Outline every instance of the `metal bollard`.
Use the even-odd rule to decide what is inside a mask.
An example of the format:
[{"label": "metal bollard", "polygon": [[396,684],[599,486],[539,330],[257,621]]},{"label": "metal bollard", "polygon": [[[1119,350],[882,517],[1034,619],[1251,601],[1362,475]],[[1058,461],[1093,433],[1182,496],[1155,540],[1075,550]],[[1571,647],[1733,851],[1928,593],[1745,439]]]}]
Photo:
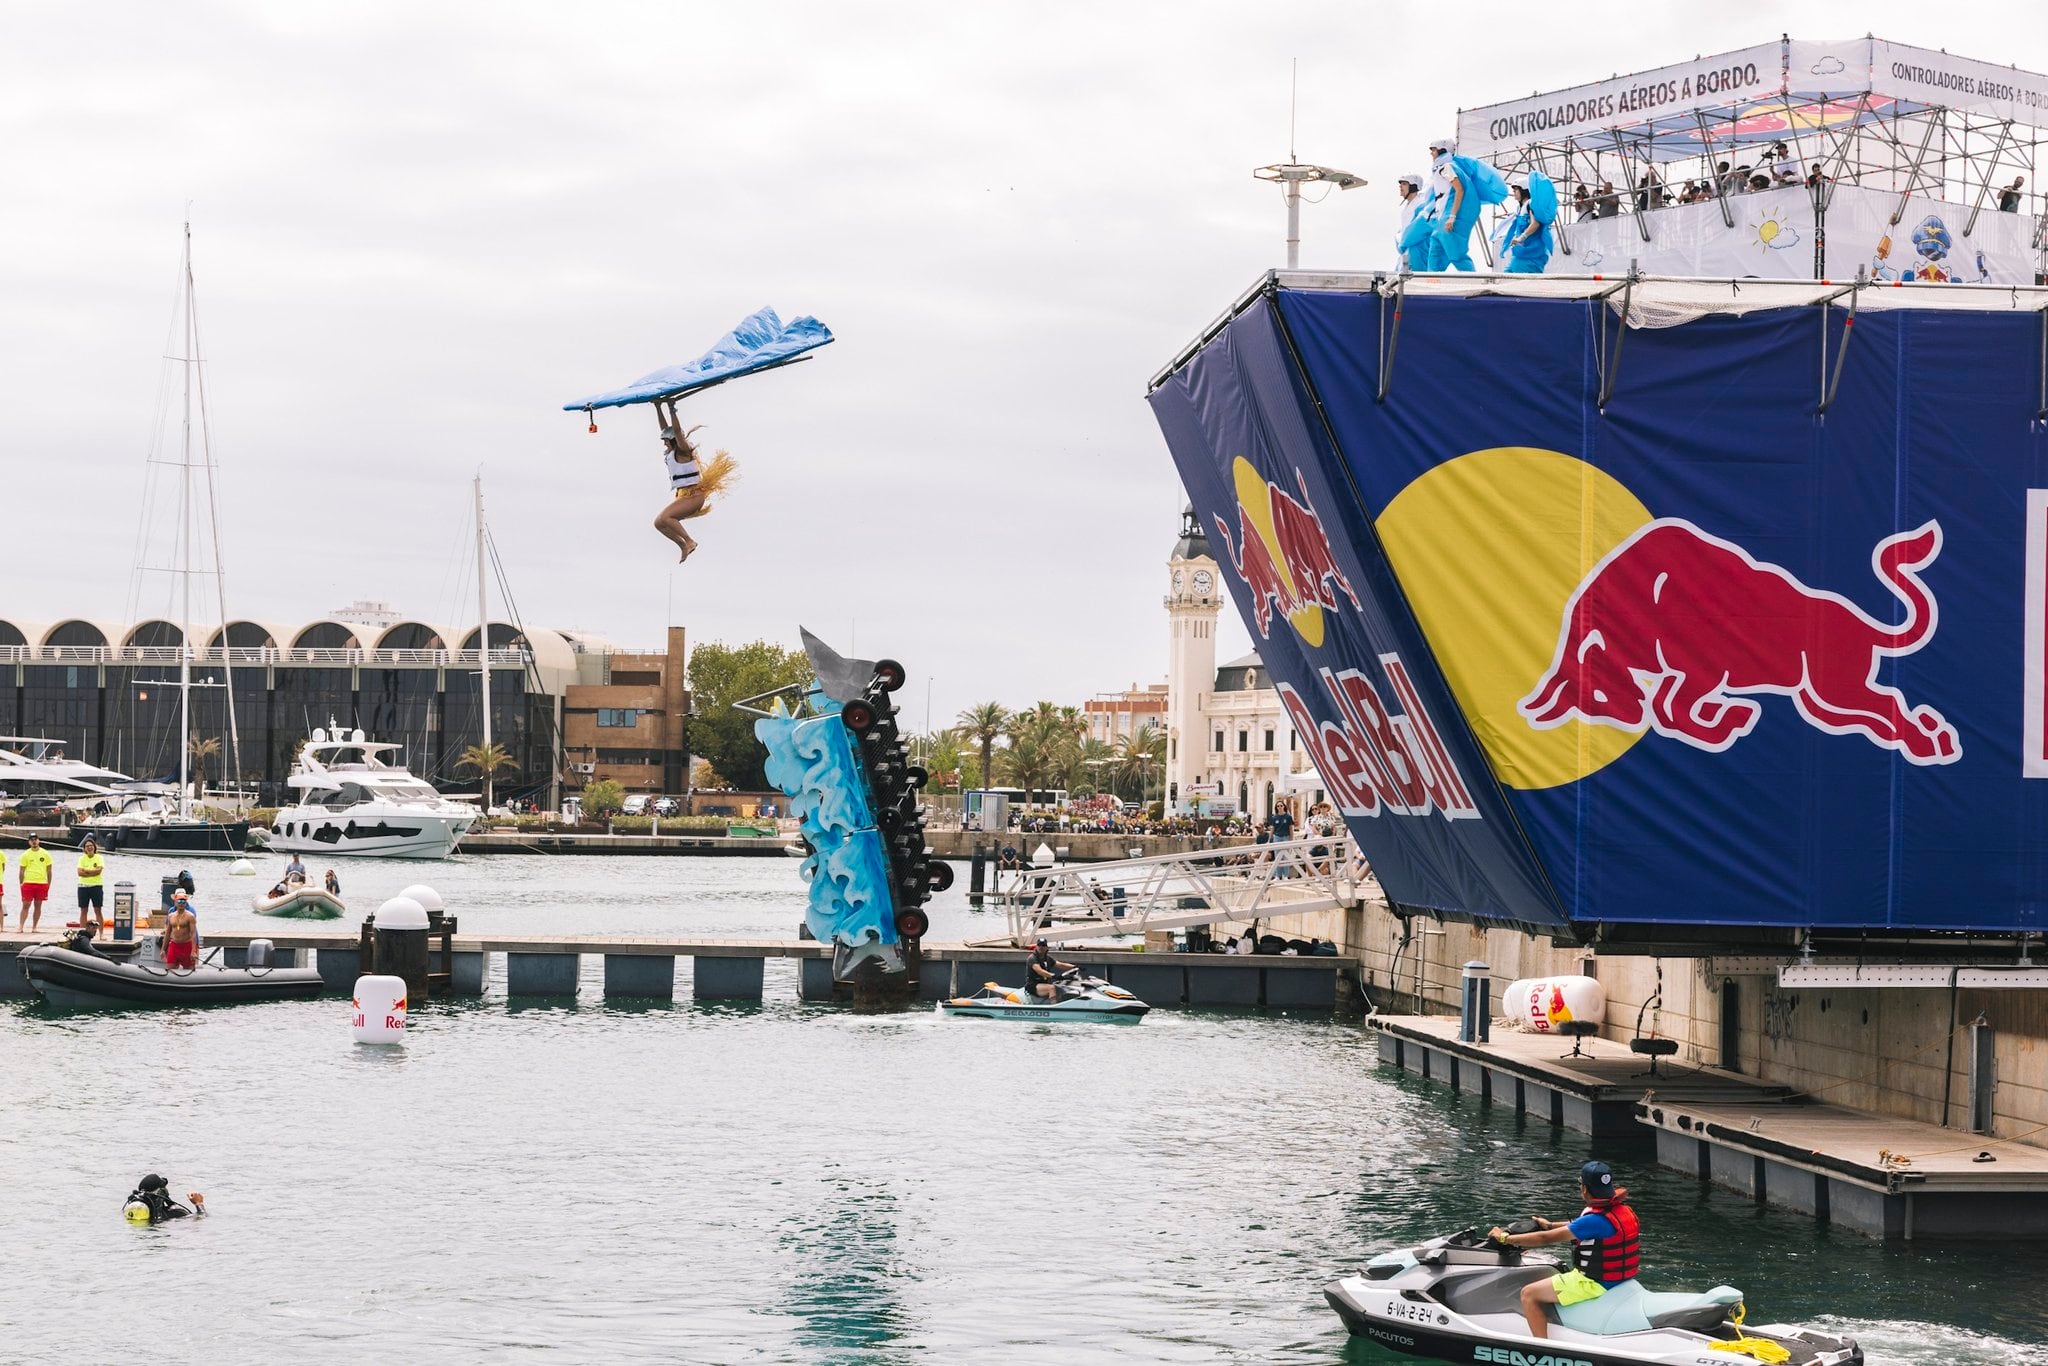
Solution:
[{"label": "metal bollard", "polygon": [[1459,1038],[1466,1043],[1486,1043],[1490,1041],[1490,990],[1489,965],[1482,961],[1474,960],[1464,964],[1462,976],[1461,1008]]}]

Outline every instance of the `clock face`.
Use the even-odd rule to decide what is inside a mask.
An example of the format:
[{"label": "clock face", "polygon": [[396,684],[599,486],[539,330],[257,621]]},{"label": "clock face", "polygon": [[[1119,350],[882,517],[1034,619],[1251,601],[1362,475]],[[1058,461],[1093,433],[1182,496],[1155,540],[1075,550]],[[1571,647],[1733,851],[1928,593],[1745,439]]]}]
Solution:
[{"label": "clock face", "polygon": [[1185,575],[1183,570],[1176,569],[1173,574],[1172,579],[1172,589],[1176,593],[1183,591]]},{"label": "clock face", "polygon": [[1196,594],[1207,595],[1213,590],[1213,576],[1206,570],[1197,570],[1193,576],[1193,587]]}]

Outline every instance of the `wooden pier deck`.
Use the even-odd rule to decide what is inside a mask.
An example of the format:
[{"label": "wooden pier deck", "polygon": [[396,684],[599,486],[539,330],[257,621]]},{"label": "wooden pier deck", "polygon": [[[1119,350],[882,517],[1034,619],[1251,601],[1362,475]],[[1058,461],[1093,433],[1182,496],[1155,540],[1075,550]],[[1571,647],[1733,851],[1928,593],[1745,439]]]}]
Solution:
[{"label": "wooden pier deck", "polygon": [[[692,960],[687,990],[698,999],[761,999],[767,960],[796,960],[800,998],[826,1001],[834,996],[829,947],[812,940],[625,934],[457,934],[452,937],[454,994],[483,995],[495,956],[503,955],[505,989],[510,996],[574,996],[585,956],[602,959],[606,996],[671,999],[677,990],[676,959]],[[1149,1004],[1328,1010],[1336,1007],[1339,975],[1356,974],[1356,961],[1344,958],[1151,953],[1135,948],[1060,948],[1059,956],[1131,990]],[[360,969],[359,935],[355,929],[301,929],[288,923],[276,929],[204,932],[205,949],[222,948],[227,966],[240,966],[251,939],[265,939],[293,961],[308,950],[333,993],[349,991]],[[922,995],[933,1000],[970,992],[988,980],[1019,987],[1024,978],[1023,950],[927,942],[923,946]],[[27,944],[53,942],[55,935],[0,932],[0,997],[27,994],[12,957]]]},{"label": "wooden pier deck", "polygon": [[1597,1144],[1652,1141],[1658,1165],[1769,1203],[1878,1237],[1904,1239],[2048,1238],[2048,1147],[1821,1103],[1790,1088],[1714,1068],[1666,1059],[1650,1077],[1646,1060],[1619,1041],[1596,1036],[1583,1041],[1584,1057],[1569,1057],[1571,1039],[1497,1028],[1487,1044],[1461,1042],[1455,1016],[1374,1016],[1381,1061],[1587,1136]]}]

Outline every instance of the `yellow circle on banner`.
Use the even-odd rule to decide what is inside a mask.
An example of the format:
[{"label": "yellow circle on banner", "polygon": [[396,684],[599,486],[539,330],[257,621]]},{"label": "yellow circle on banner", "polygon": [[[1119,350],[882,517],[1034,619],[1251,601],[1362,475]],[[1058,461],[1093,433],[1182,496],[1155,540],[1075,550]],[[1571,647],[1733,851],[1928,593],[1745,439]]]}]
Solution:
[{"label": "yellow circle on banner", "polygon": [[[1314,591],[1314,585],[1296,585],[1277,537],[1272,508],[1272,488],[1264,476],[1245,457],[1239,456],[1233,462],[1233,482],[1243,517],[1243,534],[1247,537],[1256,535],[1264,546],[1280,579],[1287,584],[1291,597],[1298,603]],[[1307,645],[1320,648],[1325,637],[1321,606],[1310,600],[1284,616]]]},{"label": "yellow circle on banner", "polygon": [[1549,730],[1532,727],[1516,708],[1552,665],[1567,600],[1597,561],[1653,517],[1624,484],[1581,460],[1543,448],[1503,447],[1468,453],[1437,466],[1409,483],[1383,511],[1376,525],[1386,553],[1447,680],[1501,782],[1518,789],[1544,789],[1585,778],[1625,752],[1641,735],[1573,720]]}]

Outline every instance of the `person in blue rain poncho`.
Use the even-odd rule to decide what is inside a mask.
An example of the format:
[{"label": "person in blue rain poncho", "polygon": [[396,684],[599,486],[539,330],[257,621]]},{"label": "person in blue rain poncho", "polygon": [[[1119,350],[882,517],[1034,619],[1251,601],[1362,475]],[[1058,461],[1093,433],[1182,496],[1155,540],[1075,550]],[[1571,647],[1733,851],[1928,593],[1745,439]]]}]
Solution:
[{"label": "person in blue rain poncho", "polygon": [[1428,242],[1434,232],[1434,221],[1428,212],[1433,200],[1424,190],[1429,181],[1420,173],[1405,173],[1399,179],[1400,198],[1395,239],[1399,266],[1410,271],[1430,270]]},{"label": "person in blue rain poncho", "polygon": [[1506,183],[1498,171],[1475,158],[1455,156],[1455,140],[1446,138],[1431,142],[1433,184],[1443,198],[1434,239],[1443,261],[1433,269],[1474,270],[1469,247],[1471,233],[1483,205],[1501,203],[1508,195]]},{"label": "person in blue rain poncho", "polygon": [[1552,252],[1551,229],[1557,214],[1557,197],[1554,183],[1540,173],[1531,173],[1526,183],[1517,185],[1512,189],[1519,210],[1509,223],[1503,242],[1503,268],[1506,273],[1542,274]]}]

